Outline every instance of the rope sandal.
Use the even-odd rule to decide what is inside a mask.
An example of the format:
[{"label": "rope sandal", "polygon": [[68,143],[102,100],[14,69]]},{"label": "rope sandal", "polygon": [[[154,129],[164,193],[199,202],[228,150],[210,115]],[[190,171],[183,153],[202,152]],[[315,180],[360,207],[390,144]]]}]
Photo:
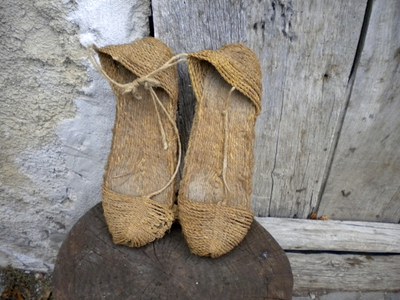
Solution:
[{"label": "rope sandal", "polygon": [[162,237],[170,228],[175,218],[174,208],[175,178],[178,172],[181,156],[181,149],[178,130],[175,123],[178,93],[178,80],[177,65],[186,55],[172,56],[171,50],[159,40],[152,38],[147,38],[134,43],[93,49],[99,56],[101,67],[92,56],[92,63],[109,81],[117,98],[116,117],[111,151],[104,177],[102,204],[106,221],[114,243],[135,247],[140,247]]},{"label": "rope sandal", "polygon": [[253,148],[255,136],[254,131],[256,118],[261,109],[261,72],[258,60],[254,53],[243,45],[236,44],[227,46],[217,51],[204,51],[188,55],[189,71],[197,102],[196,110],[183,172],[178,201],[179,217],[185,237],[192,253],[201,256],[218,257],[230,251],[242,241],[253,221],[252,204]]}]

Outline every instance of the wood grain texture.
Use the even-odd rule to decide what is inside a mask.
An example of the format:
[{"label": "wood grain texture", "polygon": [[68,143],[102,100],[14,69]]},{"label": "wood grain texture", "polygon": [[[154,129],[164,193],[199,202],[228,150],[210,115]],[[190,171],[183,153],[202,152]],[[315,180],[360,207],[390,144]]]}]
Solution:
[{"label": "wood grain texture", "polygon": [[[154,28],[154,35],[168,44],[176,53],[187,52],[195,52],[207,49],[217,49],[226,44],[231,43],[237,43],[246,40],[245,16],[243,8],[243,4],[239,1],[234,2],[230,1],[220,0],[197,1],[193,0],[185,1],[164,1],[154,0],[152,5]],[[183,147],[185,152],[188,142],[194,112],[195,100],[187,70],[187,65],[181,65],[179,69],[180,79],[180,96],[179,113],[178,118]]]},{"label": "wood grain texture", "polygon": [[273,235],[284,250],[299,250],[357,252],[384,253],[396,253],[400,254],[400,225],[387,223],[369,222],[335,221],[331,220],[325,221],[294,219],[276,218],[257,218],[258,222]]},{"label": "wood grain texture", "polygon": [[383,291],[387,292],[400,291],[400,255],[390,255],[386,256],[372,255],[342,254],[344,255],[321,253],[309,254],[291,253],[287,253],[292,267],[294,279],[294,295],[301,295],[308,294],[309,292],[352,291],[364,292],[371,291]]},{"label": "wood grain texture", "polygon": [[[254,210],[258,216],[294,217],[306,218],[316,205],[335,140],[335,135],[346,100],[345,93],[351,68],[356,50],[367,0],[347,1],[278,1],[274,0],[256,1],[193,1],[167,1],[153,0],[154,35],[163,40],[177,52],[190,52],[206,49],[216,49],[228,43],[243,42],[255,51],[259,56],[264,76],[263,110],[256,127],[256,165],[254,181]],[[182,69],[180,115],[180,125],[183,132],[183,139],[186,144],[189,135],[194,103],[189,80],[183,67]]]},{"label": "wood grain texture", "polygon": [[230,253],[218,259],[204,258],[191,254],[185,242],[180,228],[176,226],[164,238],[140,248],[131,248],[114,245],[108,232],[100,203],[88,212],[72,229],[60,250],[53,275],[54,295],[57,300],[66,299],[291,299],[293,282],[290,265],[284,252],[268,232],[255,221],[243,242]]},{"label": "wood grain texture", "polygon": [[392,222],[398,223],[400,219],[400,69],[400,2],[396,0],[389,1],[373,1],[370,19],[349,103],[325,191],[320,204],[319,215],[323,214],[335,219]]}]

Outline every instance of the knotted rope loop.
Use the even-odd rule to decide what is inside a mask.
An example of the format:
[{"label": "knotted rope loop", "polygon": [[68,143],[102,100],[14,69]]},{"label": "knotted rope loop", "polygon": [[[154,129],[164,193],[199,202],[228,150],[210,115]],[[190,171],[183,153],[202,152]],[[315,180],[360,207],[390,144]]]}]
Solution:
[{"label": "knotted rope loop", "polygon": [[141,85],[145,89],[149,91],[150,91],[150,89],[161,87],[161,83],[157,80],[155,78],[151,78],[146,76],[138,78],[131,82],[126,84],[122,84],[116,83],[114,80],[113,84],[119,88],[120,88],[122,94],[132,93],[136,99],[141,100],[142,96],[138,93],[138,89]]}]

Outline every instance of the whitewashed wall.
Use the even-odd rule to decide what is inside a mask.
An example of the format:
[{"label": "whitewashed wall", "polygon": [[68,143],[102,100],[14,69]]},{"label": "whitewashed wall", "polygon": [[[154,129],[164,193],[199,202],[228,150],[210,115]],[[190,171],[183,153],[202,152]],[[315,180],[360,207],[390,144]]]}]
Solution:
[{"label": "whitewashed wall", "polygon": [[32,1],[18,0],[0,3],[0,59],[1,63],[0,82],[0,267],[10,263],[19,268],[42,270],[51,269],[60,244],[68,230],[81,215],[100,200],[100,189],[105,162],[108,154],[111,138],[111,130],[114,118],[114,102],[112,93],[107,84],[88,64],[85,47],[94,43],[101,47],[107,44],[126,43],[148,35],[148,18],[151,10],[148,1],[102,0],[60,1],[36,0]]}]

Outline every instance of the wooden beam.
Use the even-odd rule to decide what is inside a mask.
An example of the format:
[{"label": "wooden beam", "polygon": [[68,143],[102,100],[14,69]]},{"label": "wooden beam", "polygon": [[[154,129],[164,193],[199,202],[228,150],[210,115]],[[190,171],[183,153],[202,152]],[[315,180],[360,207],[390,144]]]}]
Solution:
[{"label": "wooden beam", "polygon": [[391,300],[399,300],[400,292],[396,291],[393,292],[379,291],[364,292],[360,291],[350,291],[344,292],[340,291],[326,292],[323,291],[319,293],[316,293],[311,291],[308,293],[300,296],[296,296],[291,299],[296,300],[310,300],[314,299],[323,300],[331,300],[342,299],[350,300],[354,299],[361,300],[374,300],[378,299]]},{"label": "wooden beam", "polygon": [[350,291],[360,291],[364,292],[371,291],[384,291],[388,292],[400,290],[400,255],[386,255],[382,256],[374,255],[355,255],[343,254],[343,255],[324,253],[312,254],[287,253],[291,265],[294,278],[294,295],[305,295],[311,292]]},{"label": "wooden beam", "polygon": [[276,239],[283,249],[288,250],[338,251],[347,252],[395,253],[400,253],[400,224],[369,222],[341,221],[328,220],[324,221],[297,219],[271,218],[257,218],[257,221]]}]

